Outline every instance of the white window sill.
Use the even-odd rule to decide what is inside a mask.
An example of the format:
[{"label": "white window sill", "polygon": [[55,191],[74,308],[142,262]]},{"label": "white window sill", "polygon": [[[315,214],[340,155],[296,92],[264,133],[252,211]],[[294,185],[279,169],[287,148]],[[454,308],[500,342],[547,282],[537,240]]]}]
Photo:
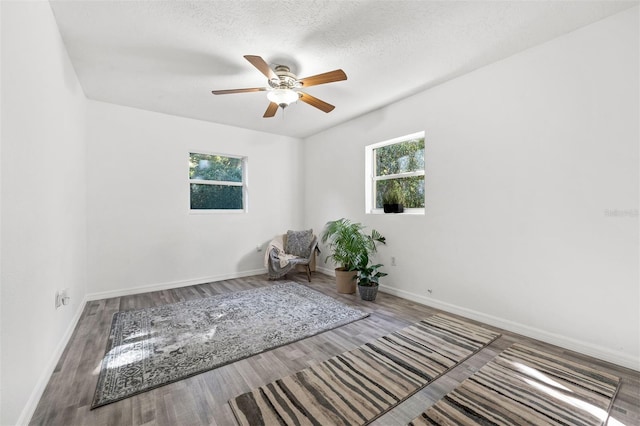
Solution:
[{"label": "white window sill", "polygon": [[403,213],[386,213],[381,209],[374,209],[374,210],[366,212],[366,214],[381,215],[401,216],[404,215],[425,215],[425,209],[405,209]]},{"label": "white window sill", "polygon": [[244,210],[222,209],[190,209],[189,214],[196,215],[200,215],[221,214],[242,214],[247,212],[248,211]]}]

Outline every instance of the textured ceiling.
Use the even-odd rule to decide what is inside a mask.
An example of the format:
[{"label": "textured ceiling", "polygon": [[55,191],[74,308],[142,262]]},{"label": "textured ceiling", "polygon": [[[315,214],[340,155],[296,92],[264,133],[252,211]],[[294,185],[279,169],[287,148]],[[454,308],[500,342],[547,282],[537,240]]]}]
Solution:
[{"label": "textured ceiling", "polygon": [[[638,2],[594,1],[469,1],[295,1],[50,1],[66,47],[86,96],[91,99],[278,134],[300,137],[308,136],[479,67],[498,60],[638,4]],[[265,92],[213,96],[211,90],[266,86],[266,78],[242,57],[248,54],[262,56],[268,63],[289,65],[300,78],[340,68],[348,74],[348,80],[305,89],[308,93],[336,106],[328,115],[300,101],[269,119],[261,118],[268,104]]]}]

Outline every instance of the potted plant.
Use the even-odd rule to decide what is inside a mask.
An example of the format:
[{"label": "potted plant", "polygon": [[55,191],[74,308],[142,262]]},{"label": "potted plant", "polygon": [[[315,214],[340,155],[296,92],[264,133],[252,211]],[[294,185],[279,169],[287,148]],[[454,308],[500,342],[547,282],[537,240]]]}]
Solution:
[{"label": "potted plant", "polygon": [[382,196],[383,204],[383,208],[385,213],[402,213],[404,210],[403,206],[404,200],[404,194],[400,185],[396,180],[391,180],[387,185],[384,191]]},{"label": "potted plant", "polygon": [[328,242],[328,249],[330,253],[325,259],[325,263],[331,258],[338,266],[336,270],[336,284],[338,293],[351,294],[356,292],[356,277],[360,266],[368,264],[370,256],[377,251],[376,244],[380,243],[385,244],[385,237],[375,230],[369,234],[364,231],[365,226],[360,223],[355,223],[343,218],[328,222],[322,232],[321,239],[323,244]]},{"label": "potted plant", "polygon": [[376,264],[374,265],[364,265],[358,268],[358,289],[362,300],[369,301],[375,300],[378,290],[380,278],[388,275],[388,274],[377,270],[384,265],[380,264]]}]

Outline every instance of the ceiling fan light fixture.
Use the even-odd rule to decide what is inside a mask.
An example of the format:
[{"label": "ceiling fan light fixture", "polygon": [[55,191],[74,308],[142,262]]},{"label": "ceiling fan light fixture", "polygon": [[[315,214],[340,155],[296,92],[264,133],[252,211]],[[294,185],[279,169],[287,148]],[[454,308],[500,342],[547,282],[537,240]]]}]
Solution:
[{"label": "ceiling fan light fixture", "polygon": [[[270,102],[262,118],[269,118],[274,117],[279,107],[283,109],[299,99],[303,102],[325,113],[333,111],[336,107],[306,93],[306,88],[313,86],[345,80],[348,78],[343,70],[339,69],[299,79],[286,65],[276,65],[274,70],[262,57],[255,55],[245,55],[244,58],[266,77],[268,86],[240,89],[215,90],[211,92],[216,95],[265,91]],[[305,92],[299,91],[304,88]]]},{"label": "ceiling fan light fixture", "polygon": [[287,107],[290,104],[297,101],[299,97],[298,93],[294,90],[283,88],[285,89],[280,88],[271,90],[267,94],[267,98],[272,102],[278,105],[283,108]]}]

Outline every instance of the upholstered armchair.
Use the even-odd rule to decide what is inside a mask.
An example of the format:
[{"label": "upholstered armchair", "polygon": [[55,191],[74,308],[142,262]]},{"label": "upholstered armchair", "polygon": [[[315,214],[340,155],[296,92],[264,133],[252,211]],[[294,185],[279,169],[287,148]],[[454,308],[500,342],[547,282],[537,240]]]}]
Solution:
[{"label": "upholstered armchair", "polygon": [[282,277],[294,269],[306,272],[308,280],[311,283],[311,272],[315,270],[315,262],[316,254],[319,253],[318,240],[311,229],[304,231],[288,231],[287,234],[277,236],[270,243],[265,254],[265,265],[268,271],[269,279],[277,279]]}]

